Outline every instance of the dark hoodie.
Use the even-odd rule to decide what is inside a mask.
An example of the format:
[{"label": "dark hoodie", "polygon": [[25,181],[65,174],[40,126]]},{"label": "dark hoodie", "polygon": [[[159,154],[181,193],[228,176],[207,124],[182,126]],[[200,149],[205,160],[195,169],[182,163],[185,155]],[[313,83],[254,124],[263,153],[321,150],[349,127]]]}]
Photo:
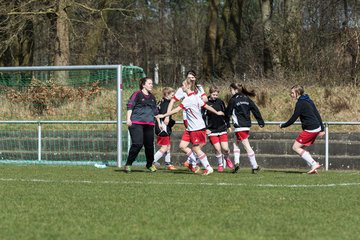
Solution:
[{"label": "dark hoodie", "polygon": [[302,124],[302,129],[305,130],[313,130],[319,128],[317,127],[321,127],[321,131],[325,130],[324,129],[324,126],[320,115],[314,103],[310,98],[309,96],[305,94],[300,96],[296,104],[294,112],[290,119],[285,123],[281,124],[281,128],[284,128],[289,126],[293,124],[297,119],[299,117]]}]

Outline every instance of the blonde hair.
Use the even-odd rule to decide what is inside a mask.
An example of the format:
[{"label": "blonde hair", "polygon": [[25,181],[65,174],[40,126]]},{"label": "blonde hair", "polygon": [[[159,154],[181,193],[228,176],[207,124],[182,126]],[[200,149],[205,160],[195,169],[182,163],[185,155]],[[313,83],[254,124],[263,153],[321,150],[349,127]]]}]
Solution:
[{"label": "blonde hair", "polygon": [[164,87],[162,91],[163,95],[163,97],[166,97],[172,93],[176,92],[175,91],[173,88],[169,87]]},{"label": "blonde hair", "polygon": [[193,81],[189,78],[187,78],[182,82],[184,83],[188,86],[189,86],[191,91],[195,91],[196,88],[195,81]]},{"label": "blonde hair", "polygon": [[220,88],[217,86],[211,86],[209,89],[209,93],[211,94],[215,92],[219,92],[218,93],[220,92]]}]

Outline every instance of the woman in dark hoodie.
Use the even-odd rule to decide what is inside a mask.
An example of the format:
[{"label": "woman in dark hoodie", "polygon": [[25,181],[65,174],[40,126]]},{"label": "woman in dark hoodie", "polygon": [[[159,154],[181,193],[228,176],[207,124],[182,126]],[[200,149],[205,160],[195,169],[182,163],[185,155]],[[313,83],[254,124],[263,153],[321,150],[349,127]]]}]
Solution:
[{"label": "woman in dark hoodie", "polygon": [[304,89],[301,85],[296,85],[291,88],[291,92],[290,94],[293,99],[297,101],[294,112],[290,119],[285,123],[280,124],[280,128],[285,128],[293,124],[299,116],[301,122],[303,131],[299,134],[294,143],[292,149],[302,157],[311,168],[308,172],[308,174],[316,174],[321,165],[313,159],[309,152],[304,149],[303,147],[313,144],[317,136],[323,137],[325,134],[324,130],[324,126],[320,115],[314,103],[307,94],[304,94]]}]

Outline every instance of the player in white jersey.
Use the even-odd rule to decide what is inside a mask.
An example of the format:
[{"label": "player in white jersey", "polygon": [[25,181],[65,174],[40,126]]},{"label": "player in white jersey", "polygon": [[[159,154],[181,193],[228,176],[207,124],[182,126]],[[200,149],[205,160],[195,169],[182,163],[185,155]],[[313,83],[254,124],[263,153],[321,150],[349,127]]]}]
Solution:
[{"label": "player in white jersey", "polygon": [[[195,91],[194,89],[195,94],[201,98],[204,102],[208,101],[206,94],[203,87],[200,85],[196,84],[196,73],[192,70],[191,70],[186,73],[187,78],[191,80],[193,85],[195,86]],[[182,101],[186,96],[187,94],[184,92],[182,87],[179,87],[174,96],[171,100],[168,107],[168,113],[173,107],[174,103],[178,101]],[[188,153],[187,152],[188,157],[184,164],[185,167],[191,167],[190,164],[192,157],[190,156],[192,156],[196,159],[197,159],[197,155],[196,157],[192,152]],[[182,139],[180,142],[179,147],[182,151],[185,151],[185,149],[188,149],[189,141],[186,141]],[[185,114],[185,110],[183,113],[183,119],[186,130],[185,129],[184,135],[188,135],[187,129],[187,122]],[[190,137],[188,136],[184,139],[186,139]],[[166,123],[167,118],[164,122]]]},{"label": "player in white jersey", "polygon": [[[183,81],[183,85],[182,90],[187,94],[178,107],[173,109],[165,114],[157,115],[156,118],[163,118],[174,114],[178,112],[182,109],[184,110],[187,122],[188,123],[187,128],[185,132],[189,133],[183,135],[182,140],[192,144],[192,150],[188,147],[182,150],[188,155],[189,152],[194,152],[198,157],[201,163],[205,169],[202,175],[208,175],[212,173],[213,169],[210,165],[207,158],[206,154],[201,150],[202,146],[206,144],[206,134],[205,123],[202,117],[201,109],[202,107],[218,115],[224,115],[224,113],[220,111],[217,111],[213,108],[205,103],[199,96],[194,93],[195,87],[192,81],[188,78]],[[193,158],[191,170],[196,173],[196,162]]]}]

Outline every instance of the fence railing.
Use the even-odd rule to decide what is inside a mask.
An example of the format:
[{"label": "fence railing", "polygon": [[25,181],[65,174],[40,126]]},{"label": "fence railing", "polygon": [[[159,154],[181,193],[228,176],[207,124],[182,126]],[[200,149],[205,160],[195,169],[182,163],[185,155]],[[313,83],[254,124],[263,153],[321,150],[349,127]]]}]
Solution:
[{"label": "fence railing", "polygon": [[[349,125],[359,125],[360,127],[360,122],[323,122],[325,130],[325,170],[328,171],[329,167],[329,127],[332,125],[340,125],[344,126]],[[265,122],[266,125],[279,125],[285,122],[277,122],[274,121],[270,122]],[[301,123],[300,122],[296,122],[293,124],[297,125],[301,125]],[[252,122],[253,124],[257,124],[257,122]]]},{"label": "fence railing", "polygon": [[[37,143],[38,147],[37,152],[38,159],[37,160],[41,161],[42,159],[41,155],[42,151],[42,125],[53,124],[117,124],[117,121],[45,121],[41,121],[13,120],[6,121],[0,121],[0,124],[37,124]],[[360,122],[324,122],[325,130],[325,170],[327,171],[329,168],[329,137],[330,131],[329,129],[331,125],[339,125],[343,126],[348,125],[360,125]],[[279,125],[284,122],[281,122],[270,121],[264,123],[267,125]],[[123,139],[119,138],[116,140],[118,141],[117,145],[121,145]],[[122,152],[118,152],[118,161],[121,158]],[[300,122],[295,122],[294,125],[300,125]],[[121,162],[119,162],[117,164],[118,167],[121,167]],[[176,124],[181,124],[183,123],[177,120]],[[127,123],[124,121],[122,121],[122,125],[125,125]],[[130,147],[130,141],[128,141],[128,147]],[[254,126],[258,122],[253,122]]]}]

